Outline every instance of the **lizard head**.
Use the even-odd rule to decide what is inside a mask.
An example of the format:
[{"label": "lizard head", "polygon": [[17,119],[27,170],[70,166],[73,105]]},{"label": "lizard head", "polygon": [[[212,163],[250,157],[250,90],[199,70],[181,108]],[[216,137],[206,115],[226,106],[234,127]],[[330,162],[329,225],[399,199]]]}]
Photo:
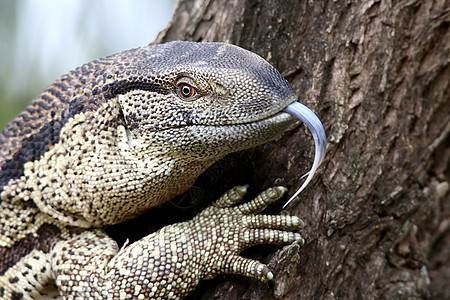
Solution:
[{"label": "lizard head", "polygon": [[121,80],[133,81],[132,77],[141,76],[142,86],[147,82],[148,88],[131,90],[118,96],[130,141],[136,139],[143,143],[154,145],[159,149],[167,147],[167,151],[189,160],[216,160],[228,153],[252,147],[267,142],[286,127],[294,118],[282,112],[285,107],[297,99],[295,92],[285,79],[266,61],[256,54],[233,45],[222,43],[171,42],[166,44],[143,47],[133,55],[137,58],[129,76]]}]

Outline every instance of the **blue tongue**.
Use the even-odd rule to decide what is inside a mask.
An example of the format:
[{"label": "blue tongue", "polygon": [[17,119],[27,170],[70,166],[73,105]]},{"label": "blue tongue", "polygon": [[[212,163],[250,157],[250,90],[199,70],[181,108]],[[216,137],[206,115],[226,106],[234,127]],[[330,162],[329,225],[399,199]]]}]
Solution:
[{"label": "blue tongue", "polygon": [[318,168],[322,162],[325,156],[327,144],[327,141],[324,128],[320,120],[309,108],[302,104],[298,102],[294,102],[285,108],[284,111],[298,118],[307,125],[313,136],[315,143],[315,154],[314,161],[312,167],[309,172],[302,176],[301,179],[307,176],[306,180],[304,182],[301,186],[295,193],[286,203],[283,207],[284,208],[295,198],[300,194],[310,181]]}]

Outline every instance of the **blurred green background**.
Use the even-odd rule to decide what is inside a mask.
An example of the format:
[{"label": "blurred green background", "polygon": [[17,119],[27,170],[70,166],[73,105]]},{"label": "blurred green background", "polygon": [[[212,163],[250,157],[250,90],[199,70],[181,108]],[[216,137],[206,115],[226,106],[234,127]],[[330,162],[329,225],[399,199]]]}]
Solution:
[{"label": "blurred green background", "polygon": [[60,76],[90,60],[146,44],[154,40],[158,32],[163,29],[171,17],[177,1],[133,0],[0,0],[0,131],[35,97]]}]

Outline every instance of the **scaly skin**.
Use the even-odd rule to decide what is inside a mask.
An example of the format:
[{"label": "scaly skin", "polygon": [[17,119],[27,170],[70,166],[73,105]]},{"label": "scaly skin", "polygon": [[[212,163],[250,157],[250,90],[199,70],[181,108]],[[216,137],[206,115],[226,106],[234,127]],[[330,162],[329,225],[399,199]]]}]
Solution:
[{"label": "scaly skin", "polygon": [[0,218],[0,297],[8,299],[33,298],[59,294],[67,298],[181,298],[193,290],[199,281],[223,273],[240,274],[264,280],[272,279],[272,273],[261,263],[240,257],[238,252],[257,244],[280,244],[303,240],[299,235],[292,232],[303,226],[298,217],[254,215],[270,202],[279,199],[286,189],[279,187],[268,190],[249,203],[234,207],[246,191],[244,187],[234,188],[191,221],[170,225],[122,249],[101,228],[128,220],[183,193],[206,168],[226,154],[265,143],[284,130],[294,119],[281,111],[296,99],[294,91],[280,74],[264,60],[255,54],[232,45],[217,43],[172,42],[166,44],[145,46],[93,61],[63,76],[29,104],[27,108],[12,121],[0,135]]}]

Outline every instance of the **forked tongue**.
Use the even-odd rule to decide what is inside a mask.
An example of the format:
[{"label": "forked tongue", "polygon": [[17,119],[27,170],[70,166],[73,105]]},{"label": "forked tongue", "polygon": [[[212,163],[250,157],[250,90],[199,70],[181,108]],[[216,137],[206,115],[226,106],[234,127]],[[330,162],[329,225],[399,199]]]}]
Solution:
[{"label": "forked tongue", "polygon": [[317,169],[322,162],[325,156],[327,144],[327,141],[323,125],[319,119],[309,108],[302,104],[298,102],[294,102],[285,108],[284,111],[298,118],[307,125],[313,136],[315,143],[315,154],[314,161],[312,167],[309,172],[302,176],[301,179],[307,176],[306,180],[304,182],[301,186],[295,193],[286,203],[283,207],[284,208],[295,198],[299,195],[311,180]]}]

